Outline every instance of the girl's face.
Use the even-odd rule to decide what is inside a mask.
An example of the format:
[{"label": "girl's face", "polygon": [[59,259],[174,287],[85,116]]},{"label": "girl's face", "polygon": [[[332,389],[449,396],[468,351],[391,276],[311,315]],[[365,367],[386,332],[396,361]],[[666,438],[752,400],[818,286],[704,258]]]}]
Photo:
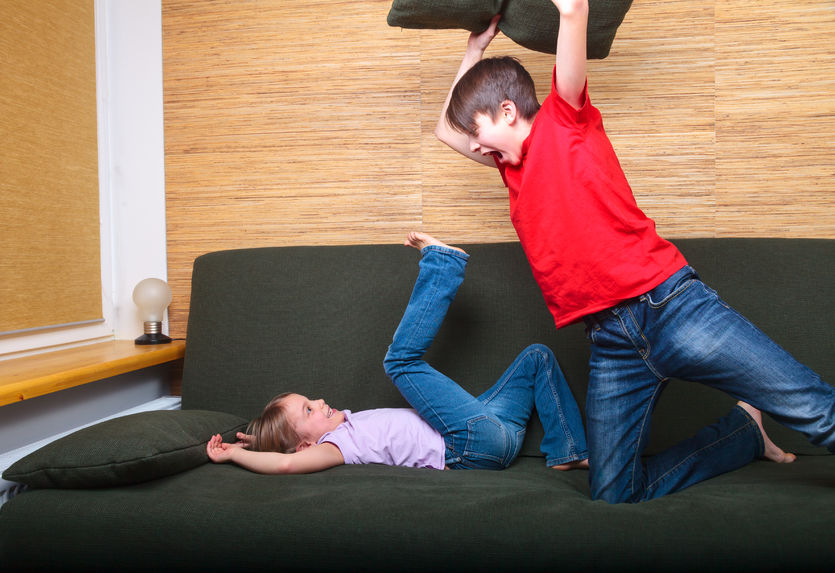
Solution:
[{"label": "girl's face", "polygon": [[313,400],[298,394],[291,394],[282,400],[282,406],[292,426],[304,442],[315,445],[321,436],[328,432],[332,431],[346,420],[344,413],[330,407],[321,399]]}]

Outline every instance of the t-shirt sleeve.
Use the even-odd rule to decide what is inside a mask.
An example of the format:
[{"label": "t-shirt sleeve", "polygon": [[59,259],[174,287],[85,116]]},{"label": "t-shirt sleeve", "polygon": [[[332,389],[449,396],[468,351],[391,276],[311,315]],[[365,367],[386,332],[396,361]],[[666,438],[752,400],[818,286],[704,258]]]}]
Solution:
[{"label": "t-shirt sleeve", "polygon": [[582,104],[580,108],[576,109],[560,96],[557,89],[556,65],[552,73],[551,91],[543,102],[542,107],[548,114],[557,119],[563,124],[570,123],[582,123],[588,119],[588,111],[591,107],[588,91],[588,80],[586,79],[584,86],[581,100]]}]

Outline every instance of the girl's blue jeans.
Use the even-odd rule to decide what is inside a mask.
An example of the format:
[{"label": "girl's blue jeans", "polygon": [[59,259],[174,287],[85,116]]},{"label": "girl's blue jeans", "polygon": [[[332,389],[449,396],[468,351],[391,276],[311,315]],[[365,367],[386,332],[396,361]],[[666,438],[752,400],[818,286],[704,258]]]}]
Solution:
[{"label": "girl's blue jeans", "polygon": [[813,444],[825,446],[835,453],[835,388],[796,360],[717,296],[716,292],[705,285],[691,267],[685,267],[657,287],[642,296],[586,318],[587,334],[592,343],[586,413],[590,454],[590,480],[592,497],[610,502],[635,502],[655,498],[742,466],[763,454],[763,438],[754,420],[740,407],[686,440],[653,457],[641,458],[650,434],[650,415],[669,378],[700,382],[723,391],[771,415],[776,421],[805,434]]},{"label": "girl's blue jeans", "polygon": [[516,458],[521,447],[532,410],[536,408],[545,431],[541,449],[549,466],[585,459],[588,455],[581,415],[575,400],[550,349],[541,345],[532,345],[521,353],[492,387],[478,397],[474,397],[455,382],[426,363],[422,358],[434,339],[463,279],[469,255],[450,248],[431,245],[422,249],[419,274],[408,304],[384,361],[386,372],[411,406],[444,437],[446,448],[446,465],[452,469],[504,469]]}]

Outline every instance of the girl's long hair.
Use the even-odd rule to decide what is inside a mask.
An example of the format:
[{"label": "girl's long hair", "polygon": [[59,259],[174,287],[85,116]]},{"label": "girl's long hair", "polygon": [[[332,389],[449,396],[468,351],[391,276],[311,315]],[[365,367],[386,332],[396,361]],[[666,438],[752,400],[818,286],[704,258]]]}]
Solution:
[{"label": "girl's long hair", "polygon": [[282,393],[271,400],[265,407],[261,415],[251,421],[247,428],[246,433],[252,436],[250,449],[256,451],[269,451],[283,453],[293,453],[301,442],[301,438],[289,422],[282,401],[291,393]]}]

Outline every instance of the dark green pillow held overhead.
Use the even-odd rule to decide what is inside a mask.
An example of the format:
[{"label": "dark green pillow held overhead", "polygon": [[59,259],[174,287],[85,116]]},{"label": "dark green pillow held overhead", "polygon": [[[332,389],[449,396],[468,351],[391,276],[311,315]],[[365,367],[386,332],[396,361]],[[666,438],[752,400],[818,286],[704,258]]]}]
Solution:
[{"label": "dark green pillow held overhead", "polygon": [[[559,19],[559,12],[550,0],[438,0],[394,0],[387,19],[389,25],[406,28],[421,29],[449,29],[458,28],[476,32],[485,30],[494,15],[501,13],[502,17],[498,26],[502,32],[519,45],[540,52],[555,54]],[[632,0],[589,0],[589,15],[587,37],[587,57],[591,59],[602,59],[608,56],[618,28],[632,4]]]}]

